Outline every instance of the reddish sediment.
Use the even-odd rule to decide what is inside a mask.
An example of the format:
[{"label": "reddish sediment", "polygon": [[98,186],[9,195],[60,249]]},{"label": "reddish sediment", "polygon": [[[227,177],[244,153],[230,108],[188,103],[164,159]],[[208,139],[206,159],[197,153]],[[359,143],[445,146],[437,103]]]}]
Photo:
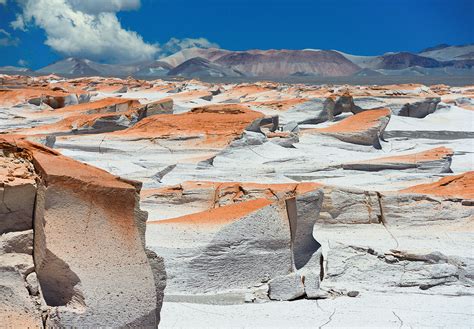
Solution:
[{"label": "reddish sediment", "polygon": [[309,129],[312,131],[324,133],[347,133],[358,132],[366,130],[375,127],[379,125],[381,119],[390,115],[391,113],[390,109],[386,108],[380,108],[382,109],[370,110],[358,113],[343,120],[330,126],[323,128],[319,128]]},{"label": "reddish sediment", "polygon": [[264,198],[254,200],[228,205],[193,214],[170,219],[159,221],[149,222],[149,224],[159,225],[168,224],[202,225],[225,225],[241,218],[266,206],[270,205],[273,202]]},{"label": "reddish sediment", "polygon": [[436,148],[417,153],[409,154],[405,155],[385,157],[362,161],[356,163],[376,164],[397,163],[401,163],[416,164],[424,162],[435,161],[454,155],[453,150],[445,147]]},{"label": "reddish sediment", "polygon": [[445,177],[437,181],[432,183],[417,185],[398,191],[402,193],[412,193],[433,195],[443,197],[450,197],[466,199],[474,199],[474,171],[470,171],[459,175]]}]

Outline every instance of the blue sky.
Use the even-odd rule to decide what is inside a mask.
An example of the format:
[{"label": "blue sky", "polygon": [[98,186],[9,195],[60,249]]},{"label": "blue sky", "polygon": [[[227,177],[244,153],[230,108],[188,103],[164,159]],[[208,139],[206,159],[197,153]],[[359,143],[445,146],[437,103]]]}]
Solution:
[{"label": "blue sky", "polygon": [[[63,57],[72,56],[86,57],[103,62],[122,62],[154,58],[193,43],[219,45],[223,48],[234,50],[282,48],[291,49],[315,48],[322,49],[336,49],[353,54],[374,55],[390,51],[415,51],[441,43],[460,44],[474,43],[474,0],[244,0],[37,0],[23,0],[21,6],[14,0],[0,0],[0,65],[18,65],[19,59],[33,68],[41,67]],[[171,38],[176,38],[173,47],[165,43]],[[196,41],[187,39],[206,38]]]}]

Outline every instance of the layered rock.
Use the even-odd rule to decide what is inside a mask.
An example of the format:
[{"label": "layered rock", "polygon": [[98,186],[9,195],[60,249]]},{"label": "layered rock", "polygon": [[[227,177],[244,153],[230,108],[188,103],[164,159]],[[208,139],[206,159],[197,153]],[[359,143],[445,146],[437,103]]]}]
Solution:
[{"label": "layered rock", "polygon": [[422,152],[398,156],[385,157],[352,163],[343,164],[343,168],[349,170],[373,171],[390,170],[409,170],[417,172],[420,171],[428,171],[436,173],[449,173],[453,154],[453,150],[444,147],[440,147]]},{"label": "layered rock", "polygon": [[433,195],[441,197],[451,197],[465,199],[474,199],[474,171],[470,171],[459,175],[448,176],[441,179],[432,183],[422,184],[410,187],[406,189],[402,190],[402,192],[424,194]]},{"label": "layered rock", "polygon": [[391,113],[389,109],[383,108],[384,109],[379,109],[361,112],[325,128],[316,128],[307,132],[315,132],[334,137],[345,142],[364,145],[372,145],[377,148],[381,148],[379,139],[381,138],[386,127],[390,119]]},{"label": "layered rock", "polygon": [[0,90],[0,105],[5,106],[17,105],[23,103],[27,103],[38,106],[44,104],[51,108],[56,109],[71,105],[88,102],[91,96],[90,94],[82,91],[78,93],[72,93],[61,90],[54,90],[42,87],[36,88],[26,88],[4,89]]}]

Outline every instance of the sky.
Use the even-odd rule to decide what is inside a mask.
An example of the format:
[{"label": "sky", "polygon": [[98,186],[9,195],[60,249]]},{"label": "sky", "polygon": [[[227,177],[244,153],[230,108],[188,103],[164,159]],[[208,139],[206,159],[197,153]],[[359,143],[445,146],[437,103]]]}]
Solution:
[{"label": "sky", "polygon": [[453,45],[474,43],[474,0],[198,0],[0,0],[0,65],[24,66],[36,69],[66,57],[81,57],[105,63],[119,63],[145,61],[163,57],[181,49],[194,46],[205,47],[219,47],[232,50],[261,49],[335,49],[357,55],[378,55],[392,51],[416,51],[443,43]]}]

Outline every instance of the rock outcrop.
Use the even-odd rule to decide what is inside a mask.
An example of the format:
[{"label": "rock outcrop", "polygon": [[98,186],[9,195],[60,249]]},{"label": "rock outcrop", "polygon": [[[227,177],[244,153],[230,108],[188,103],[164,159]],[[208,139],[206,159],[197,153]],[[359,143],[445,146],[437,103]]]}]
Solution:
[{"label": "rock outcrop", "polygon": [[397,114],[401,116],[411,117],[416,118],[423,118],[430,114],[435,112],[439,103],[442,100],[438,97],[436,98],[428,98],[425,100],[413,103],[408,103],[403,106]]},{"label": "rock outcrop", "polygon": [[380,143],[384,131],[390,119],[391,113],[389,109],[384,108],[382,109],[377,109],[361,112],[349,117],[326,128],[316,128],[308,131],[306,133],[315,132],[334,137],[345,142],[364,145],[371,145],[377,148],[381,148]]},{"label": "rock outcrop", "polygon": [[0,261],[0,320],[4,326],[15,328],[20,327],[43,327],[42,313],[40,308],[41,304],[38,295],[38,283],[33,281],[34,270],[33,251],[33,216],[37,184],[37,177],[34,171],[32,163],[27,159],[16,157],[16,154],[2,145],[0,149]]},{"label": "rock outcrop", "polygon": [[[168,279],[166,294],[171,300],[204,300],[216,302],[227,299],[235,302],[265,299],[291,300],[305,294],[305,276],[310,290],[318,288],[320,269],[319,258],[314,256],[320,245],[313,239],[312,230],[322,205],[323,193],[314,185],[301,185],[287,184],[275,185],[228,183],[204,185],[194,183],[188,187],[204,192],[207,188],[213,197],[202,199],[203,206],[208,206],[209,210],[175,218],[150,222],[148,226],[149,234],[149,248],[163,256],[167,265]],[[175,194],[179,198],[183,197],[182,203],[187,198],[182,194]],[[166,195],[168,191],[161,191],[161,195]]]},{"label": "rock outcrop", "polygon": [[176,115],[161,115],[148,118],[142,120],[131,128],[118,133],[134,138],[174,139],[186,142],[188,145],[195,144],[196,146],[219,147],[225,146],[242,134],[245,128],[264,115],[252,111],[245,106],[232,104],[228,105],[214,105],[194,108],[190,112]]},{"label": "rock outcrop", "polygon": [[[25,141],[13,142],[7,138],[1,141],[2,161],[7,163],[7,175],[2,174],[3,184],[2,193],[7,196],[2,206],[1,218],[2,228],[1,249],[5,254],[1,256],[6,282],[2,284],[7,299],[2,300],[2,317],[6,315],[8,326],[43,326],[54,327],[77,326],[124,326],[157,327],[162,295],[157,287],[163,288],[163,283],[154,281],[160,274],[153,274],[150,264],[154,262],[154,268],[162,270],[156,260],[149,260],[145,251],[145,223],[147,214],[138,207],[140,183],[121,179],[97,168],[82,164],[44,147]],[[12,183],[20,187],[27,184],[32,193],[16,193],[9,188]]]}]

